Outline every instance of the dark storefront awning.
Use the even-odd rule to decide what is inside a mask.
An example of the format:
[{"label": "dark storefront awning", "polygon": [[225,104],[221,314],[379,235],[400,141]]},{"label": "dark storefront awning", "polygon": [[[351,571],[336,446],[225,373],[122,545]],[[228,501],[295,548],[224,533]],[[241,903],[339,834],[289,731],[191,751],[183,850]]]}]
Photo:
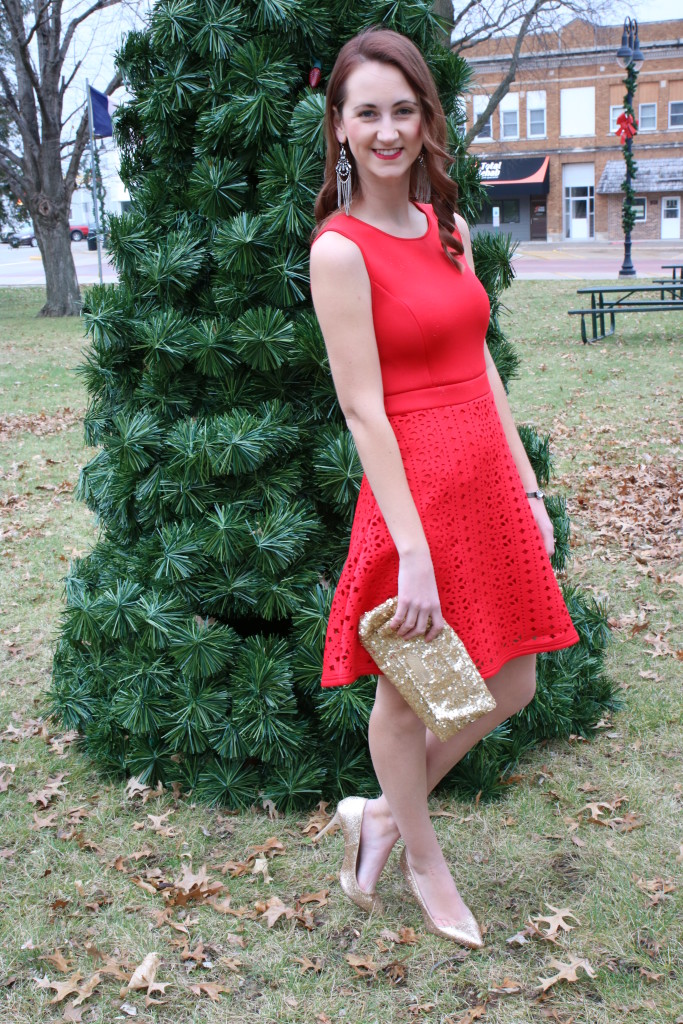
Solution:
[{"label": "dark storefront awning", "polygon": [[481,160],[479,165],[482,183],[487,186],[492,199],[497,198],[538,195],[546,195],[549,191],[549,156],[523,158],[509,158]]}]

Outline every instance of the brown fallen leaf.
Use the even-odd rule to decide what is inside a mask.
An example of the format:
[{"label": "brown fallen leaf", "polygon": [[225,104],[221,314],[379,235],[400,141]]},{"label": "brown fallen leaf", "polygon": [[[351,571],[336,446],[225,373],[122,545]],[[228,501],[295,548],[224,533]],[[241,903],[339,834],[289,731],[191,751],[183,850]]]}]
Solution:
[{"label": "brown fallen leaf", "polygon": [[[566,917],[572,917],[580,926],[580,922],[569,908],[558,909],[547,903],[545,904],[552,912],[552,916],[540,915],[531,919],[532,923],[536,926],[543,937],[547,939],[553,938],[558,934],[558,930],[568,931],[575,927],[567,923],[564,919]],[[548,922],[548,930],[544,931],[538,927],[541,922]]]},{"label": "brown fallen leaf", "polygon": [[287,907],[279,898],[274,896],[265,902],[259,901],[255,904],[255,908],[260,915],[265,918],[269,929],[283,916],[288,920],[292,918],[296,912],[293,908]]},{"label": "brown fallen leaf", "polygon": [[50,982],[49,979],[34,979],[40,988],[52,988],[56,990],[56,995],[49,1002],[52,1004],[59,1002],[68,996],[79,991],[78,987],[84,976],[77,970],[71,977],[62,982]]},{"label": "brown fallen leaf", "polygon": [[272,882],[272,877],[269,872],[268,864],[269,864],[267,857],[264,856],[255,858],[251,872],[254,875],[261,874],[265,883],[269,883]]},{"label": "brown fallen leaf", "polygon": [[306,893],[299,897],[297,901],[300,904],[306,904],[310,902],[315,902],[320,906],[326,905],[328,901],[327,897],[329,893],[329,889],[324,889],[314,893]]},{"label": "brown fallen leaf", "polygon": [[220,992],[229,993],[233,990],[230,987],[216,983],[207,982],[189,986],[190,991],[199,996],[203,993],[209,996],[210,999],[215,1002],[219,1001],[219,996]]},{"label": "brown fallen leaf", "polygon": [[376,976],[378,969],[378,965],[369,957],[364,957],[351,953],[345,955],[345,959],[354,970],[358,976],[363,977]]},{"label": "brown fallen leaf", "polygon": [[312,960],[305,956],[303,957],[294,957],[292,962],[300,964],[300,972],[304,975],[309,969],[317,973],[322,970],[322,961],[318,958]]},{"label": "brown fallen leaf", "polygon": [[46,961],[52,964],[55,968],[63,973],[68,973],[68,971],[72,969],[72,965],[67,962],[63,955],[58,949],[52,954],[40,956],[38,959]]},{"label": "brown fallen leaf", "polygon": [[126,987],[129,990],[147,989],[154,981],[156,973],[161,962],[159,955],[155,952],[150,952],[137,967],[133,973]]},{"label": "brown fallen leaf", "polygon": [[570,963],[566,964],[553,958],[550,959],[550,966],[559,969],[557,974],[550,978],[546,979],[541,979],[541,984],[538,990],[540,992],[545,992],[554,985],[563,980],[570,982],[574,982],[578,981],[577,971],[582,968],[590,978],[595,977],[595,972],[587,960],[583,958],[579,958],[571,955]]},{"label": "brown fallen leaf", "polygon": [[82,1019],[83,1009],[79,1007],[77,1009],[73,1004],[69,1003],[64,1008],[62,1020],[65,1024],[82,1024]]},{"label": "brown fallen leaf", "polygon": [[[316,811],[309,819],[305,826],[301,830],[302,834],[306,835],[312,833],[313,840],[323,828],[329,823],[331,816],[327,812],[328,802],[324,801],[320,801]],[[331,829],[330,834],[337,830],[342,826],[336,825],[334,829]]]},{"label": "brown fallen leaf", "polygon": [[75,1006],[79,1005],[89,998],[93,993],[95,989],[101,982],[101,977],[99,972],[95,972],[84,985],[78,987],[78,994],[77,998],[73,1000],[72,1005]]},{"label": "brown fallen leaf", "polygon": [[523,988],[522,983],[516,981],[507,976],[506,976],[500,984],[490,987],[489,992],[501,995],[517,994],[521,992]]},{"label": "brown fallen leaf", "polygon": [[392,985],[397,986],[405,984],[407,977],[407,969],[404,962],[394,960],[383,967],[382,971]]},{"label": "brown fallen leaf", "polygon": [[66,796],[66,792],[63,787],[66,784],[62,781],[67,777],[68,773],[59,773],[53,777],[49,778],[42,789],[28,794],[27,801],[32,804],[39,806],[42,809],[46,809],[53,800]]}]

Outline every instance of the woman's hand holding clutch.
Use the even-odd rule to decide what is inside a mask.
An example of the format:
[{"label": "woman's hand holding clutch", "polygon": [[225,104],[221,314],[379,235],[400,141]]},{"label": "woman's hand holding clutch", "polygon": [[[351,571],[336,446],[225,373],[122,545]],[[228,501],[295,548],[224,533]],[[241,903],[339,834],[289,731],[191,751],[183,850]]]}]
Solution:
[{"label": "woman's hand holding clutch", "polygon": [[398,581],[398,603],[396,612],[388,625],[402,637],[407,640],[422,634],[428,642],[435,639],[443,628],[444,624],[432,561],[428,548],[404,553],[400,555]]}]

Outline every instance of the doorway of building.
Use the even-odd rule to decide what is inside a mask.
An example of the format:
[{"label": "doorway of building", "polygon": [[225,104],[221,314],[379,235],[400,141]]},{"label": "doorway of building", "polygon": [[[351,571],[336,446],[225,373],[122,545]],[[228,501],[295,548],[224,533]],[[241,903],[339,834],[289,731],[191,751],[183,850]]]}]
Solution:
[{"label": "doorway of building", "polygon": [[594,237],[594,190],[592,186],[572,186],[565,188],[565,215],[566,237],[575,240],[586,240]]},{"label": "doorway of building", "polygon": [[547,200],[545,196],[536,198],[530,197],[530,240],[547,240]]},{"label": "doorway of building", "polygon": [[661,239],[680,239],[681,199],[679,196],[665,196],[662,201]]}]

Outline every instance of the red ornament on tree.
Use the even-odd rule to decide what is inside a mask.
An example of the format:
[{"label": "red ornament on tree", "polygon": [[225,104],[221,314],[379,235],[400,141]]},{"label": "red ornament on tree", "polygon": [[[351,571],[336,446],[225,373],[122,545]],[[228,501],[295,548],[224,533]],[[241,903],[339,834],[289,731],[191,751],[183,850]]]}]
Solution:
[{"label": "red ornament on tree", "polygon": [[617,118],[617,128],[614,133],[619,135],[622,145],[629,139],[636,135],[637,131],[637,124],[631,114],[624,112]]},{"label": "red ornament on tree", "polygon": [[309,72],[308,79],[309,85],[314,88],[317,87],[321,79],[321,65],[320,61],[316,60]]}]

